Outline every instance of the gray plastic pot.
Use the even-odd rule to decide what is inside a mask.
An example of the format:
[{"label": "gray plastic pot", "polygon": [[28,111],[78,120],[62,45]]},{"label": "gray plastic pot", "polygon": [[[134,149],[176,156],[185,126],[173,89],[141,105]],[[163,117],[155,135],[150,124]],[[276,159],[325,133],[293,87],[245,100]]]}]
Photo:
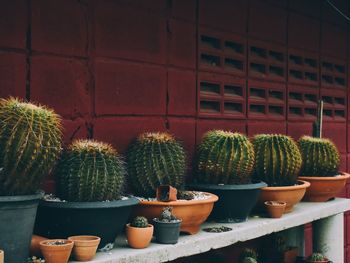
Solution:
[{"label": "gray plastic pot", "polygon": [[39,201],[43,196],[44,192],[40,192],[37,194],[32,195],[10,196],[0,196],[0,248],[4,250],[5,260],[4,262],[17,263],[22,263],[27,262],[33,229]]},{"label": "gray plastic pot", "polygon": [[154,218],[153,221],[154,228],[154,232],[156,239],[157,242],[163,244],[176,244],[178,241],[180,230],[181,222],[183,221],[179,220],[176,222],[164,222],[160,221],[156,218]]}]

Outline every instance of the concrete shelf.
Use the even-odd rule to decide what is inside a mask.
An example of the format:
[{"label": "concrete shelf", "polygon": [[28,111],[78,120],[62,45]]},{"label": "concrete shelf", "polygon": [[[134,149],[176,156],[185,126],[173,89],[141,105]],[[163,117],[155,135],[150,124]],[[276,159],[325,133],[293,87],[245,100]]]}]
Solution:
[{"label": "concrete shelf", "polygon": [[317,242],[315,246],[321,250],[327,246],[326,256],[336,262],[344,262],[344,257],[343,212],[350,210],[350,200],[338,198],[324,203],[309,203],[303,202],[296,205],[293,212],[285,215],[279,219],[252,217],[246,222],[240,223],[206,223],[202,225],[202,229],[204,228],[223,225],[232,228],[231,231],[220,233],[210,233],[202,231],[195,235],[181,235],[178,243],[174,245],[164,245],[153,243],[146,249],[133,249],[128,247],[124,236],[117,237],[115,248],[108,252],[99,252],[92,262],[97,263],[107,263],[140,262],[147,263],[172,261],[177,258],[203,253],[212,249],[216,249],[231,245],[241,241],[245,241],[260,237],[271,233],[289,229],[295,244],[302,246],[304,241],[303,228],[297,227],[313,221]]}]

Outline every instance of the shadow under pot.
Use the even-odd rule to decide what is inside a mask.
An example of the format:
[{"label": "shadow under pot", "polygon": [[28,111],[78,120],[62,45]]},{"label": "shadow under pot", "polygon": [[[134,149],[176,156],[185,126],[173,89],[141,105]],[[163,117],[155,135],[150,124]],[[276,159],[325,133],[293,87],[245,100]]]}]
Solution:
[{"label": "shadow under pot", "polygon": [[176,244],[178,241],[180,230],[180,228],[182,220],[178,219],[173,221],[174,222],[165,222],[156,218],[155,218],[151,221],[153,221],[155,237],[157,242],[163,244]]}]

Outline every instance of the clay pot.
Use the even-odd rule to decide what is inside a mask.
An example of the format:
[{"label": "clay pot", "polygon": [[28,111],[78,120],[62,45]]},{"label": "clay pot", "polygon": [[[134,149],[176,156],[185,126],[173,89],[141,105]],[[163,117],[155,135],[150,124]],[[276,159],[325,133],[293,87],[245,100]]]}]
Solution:
[{"label": "clay pot", "polygon": [[0,263],[4,263],[4,251],[2,250],[0,250]]},{"label": "clay pot", "polygon": [[276,201],[286,202],[286,207],[284,213],[288,213],[292,211],[294,205],[301,201],[306,191],[306,188],[310,186],[310,183],[305,181],[299,180],[298,179],[298,184],[293,186],[271,187],[264,187],[261,192],[258,204],[261,207],[263,207],[265,201],[275,200]]},{"label": "clay pot", "polygon": [[86,235],[81,235],[79,236],[74,236],[68,237],[68,240],[73,241],[74,245],[72,253],[74,257],[77,261],[88,261],[93,259],[96,253],[98,245],[99,245],[101,238],[96,236]]},{"label": "clay pot", "polygon": [[341,173],[337,176],[329,177],[314,177],[302,176],[298,178],[300,179],[309,182],[311,185],[307,190],[303,199],[303,201],[314,202],[324,202],[329,200],[335,197],[344,187],[348,178],[350,177],[350,174],[346,173]]},{"label": "clay pot", "polygon": [[196,234],[200,229],[200,225],[207,219],[213,208],[214,203],[218,200],[217,196],[213,194],[204,192],[204,194],[209,195],[209,198],[201,200],[182,200],[167,202],[154,201],[150,201],[142,200],[133,210],[133,217],[138,216],[143,216],[147,218],[150,223],[154,218],[159,216],[164,208],[170,206],[173,208],[172,213],[178,218],[182,220],[181,229],[180,231],[191,234]]},{"label": "clay pot", "polygon": [[290,247],[289,249],[283,252],[283,262],[286,263],[296,263],[296,261],[298,254],[298,247]]},{"label": "clay pot", "polygon": [[31,243],[30,248],[30,254],[31,256],[35,256],[40,257],[42,254],[40,248],[40,242],[46,240],[47,240],[47,238],[37,235],[32,235]]},{"label": "clay pot", "polygon": [[137,227],[133,227],[128,224],[126,226],[126,235],[128,242],[129,246],[133,248],[140,249],[148,247],[152,238],[153,235],[154,229],[153,225],[149,224],[148,223],[148,227],[141,228]]},{"label": "clay pot", "polygon": [[177,189],[169,185],[160,185],[156,190],[156,197],[158,201],[167,202],[172,201],[176,201],[177,199]]},{"label": "clay pot", "polygon": [[[50,240],[45,240],[40,242],[40,247],[46,263],[67,263],[69,259],[74,243],[73,241],[65,239],[48,239]],[[64,244],[54,244],[57,242],[61,242]]]},{"label": "clay pot", "polygon": [[268,201],[264,202],[266,209],[268,213],[271,218],[280,218],[283,214],[286,206],[286,202],[276,201]]}]

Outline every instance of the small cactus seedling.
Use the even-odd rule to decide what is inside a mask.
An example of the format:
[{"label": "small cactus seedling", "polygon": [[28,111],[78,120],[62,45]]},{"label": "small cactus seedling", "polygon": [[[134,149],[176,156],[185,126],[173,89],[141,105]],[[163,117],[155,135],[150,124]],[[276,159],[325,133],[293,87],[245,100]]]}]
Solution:
[{"label": "small cactus seedling", "polygon": [[340,165],[340,158],[338,150],[334,143],[329,140],[324,138],[316,138],[307,136],[303,136],[298,141],[300,149],[302,155],[303,163],[301,171],[301,176],[333,176],[338,174],[338,170]]},{"label": "small cactus seedling", "polygon": [[57,190],[59,198],[69,201],[83,202],[86,201],[96,201],[115,200],[120,198],[122,192],[125,174],[125,169],[124,164],[117,152],[111,145],[93,140],[75,140],[64,153],[58,164],[55,174],[57,181]]},{"label": "small cactus seedling", "polygon": [[242,134],[219,130],[208,131],[204,136],[203,139],[197,150],[196,178],[199,183],[220,184],[244,184],[251,183],[251,178],[253,170],[255,156],[254,155],[254,149],[247,137]]},{"label": "small cactus seedling", "polygon": [[152,197],[155,195],[157,187],[161,185],[170,185],[176,188],[180,188],[184,185],[186,167],[185,160],[186,158],[184,150],[182,146],[172,135],[165,133],[142,133],[128,150],[127,157],[128,177],[134,194],[146,197]]},{"label": "small cactus seedling", "polygon": [[61,137],[62,133],[61,124],[61,119],[54,111],[43,106],[25,102],[14,98],[8,99],[0,99],[0,166],[2,169],[0,172],[0,195],[22,195],[35,193],[40,187],[44,177],[49,173],[57,160],[61,151]]},{"label": "small cactus seedling", "polygon": [[326,258],[323,254],[319,253],[313,253],[308,259],[309,261],[314,262],[321,262],[327,260]]},{"label": "small cactus seedling", "polygon": [[298,175],[302,164],[302,158],[298,147],[292,138],[284,135],[266,134],[261,134],[254,137],[253,142],[256,156],[255,179],[266,182],[270,186],[288,186],[296,184]]},{"label": "small cactus seedling", "polygon": [[148,222],[147,218],[146,218],[142,216],[137,216],[137,218],[136,216],[132,222],[131,222],[130,226],[140,228],[144,228],[148,227]]},{"label": "small cactus seedling", "polygon": [[173,215],[172,211],[172,207],[164,207],[162,211],[159,218],[158,219],[159,221],[164,222],[177,222],[180,220],[174,215]]}]

